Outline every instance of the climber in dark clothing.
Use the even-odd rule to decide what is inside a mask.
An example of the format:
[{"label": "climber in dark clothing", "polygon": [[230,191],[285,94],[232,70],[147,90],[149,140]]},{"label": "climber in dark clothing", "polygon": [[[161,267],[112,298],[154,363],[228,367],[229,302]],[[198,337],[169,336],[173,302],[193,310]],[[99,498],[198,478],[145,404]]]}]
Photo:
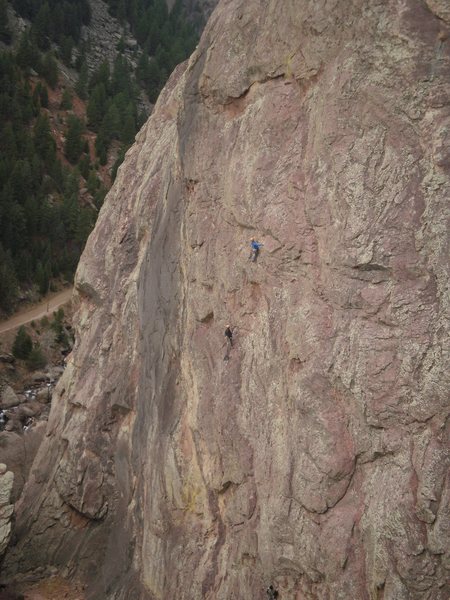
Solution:
[{"label": "climber in dark clothing", "polygon": [[248,260],[252,260],[252,262],[256,262],[259,254],[260,248],[264,245],[255,240],[255,238],[251,238],[250,242],[251,248],[251,252]]},{"label": "climber in dark clothing", "polygon": [[273,585],[271,585],[267,588],[266,592],[269,600],[274,600],[278,598],[279,594],[277,590],[275,589],[274,589]]},{"label": "climber in dark clothing", "polygon": [[229,324],[228,326],[227,324],[224,334],[226,336],[230,346],[232,347],[233,345],[233,332]]}]

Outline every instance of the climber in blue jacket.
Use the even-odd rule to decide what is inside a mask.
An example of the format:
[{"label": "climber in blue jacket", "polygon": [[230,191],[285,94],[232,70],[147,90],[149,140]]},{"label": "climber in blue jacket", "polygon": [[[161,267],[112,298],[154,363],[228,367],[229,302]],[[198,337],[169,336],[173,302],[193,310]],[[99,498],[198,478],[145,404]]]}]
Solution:
[{"label": "climber in blue jacket", "polygon": [[250,241],[251,248],[251,252],[248,260],[252,260],[252,262],[256,262],[258,257],[260,248],[264,245],[263,244],[257,241],[252,237]]}]

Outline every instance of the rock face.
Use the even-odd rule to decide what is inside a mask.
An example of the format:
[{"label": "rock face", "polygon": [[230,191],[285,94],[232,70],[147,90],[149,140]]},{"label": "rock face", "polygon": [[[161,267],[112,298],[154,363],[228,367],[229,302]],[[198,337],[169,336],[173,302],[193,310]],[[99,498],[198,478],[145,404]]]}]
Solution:
[{"label": "rock face", "polygon": [[0,560],[2,558],[10,539],[11,531],[11,519],[14,511],[14,507],[11,503],[10,498],[14,480],[14,476],[12,472],[7,470],[6,465],[0,462]]},{"label": "rock face", "polygon": [[5,381],[0,380],[0,409],[10,408],[11,407],[20,404],[20,400],[12,388],[4,382]]},{"label": "rock face", "polygon": [[22,428],[20,434],[14,431],[6,431],[0,432],[0,457],[14,474],[14,483],[12,488],[11,501],[14,502],[18,500],[28,476],[34,458],[45,434],[46,422],[39,422],[24,432]]},{"label": "rock face", "polygon": [[[163,91],[152,116],[129,151],[84,252],[77,276],[76,345],[53,399],[48,429],[19,505],[16,543],[7,556],[3,576],[10,579],[34,569],[58,569],[86,580],[90,599],[255,600],[273,583],[283,600],[443,600],[447,598],[449,525],[448,438],[448,241],[446,234],[450,188],[450,42],[446,3],[428,0],[320,2],[300,0],[254,0],[223,0],[217,7],[189,64],[178,68]],[[248,260],[250,236],[264,243],[257,264]],[[225,324],[236,327],[229,360],[225,362]]]},{"label": "rock face", "polygon": [[91,11],[91,21],[89,25],[82,28],[82,38],[85,43],[89,45],[89,51],[86,55],[87,64],[91,72],[96,70],[105,60],[112,66],[119,52],[117,46],[123,37],[125,42],[124,55],[129,63],[135,68],[139,57],[142,52],[138,46],[136,41],[131,34],[128,27],[124,28],[118,21],[110,15],[108,5],[102,0],[89,0]]}]

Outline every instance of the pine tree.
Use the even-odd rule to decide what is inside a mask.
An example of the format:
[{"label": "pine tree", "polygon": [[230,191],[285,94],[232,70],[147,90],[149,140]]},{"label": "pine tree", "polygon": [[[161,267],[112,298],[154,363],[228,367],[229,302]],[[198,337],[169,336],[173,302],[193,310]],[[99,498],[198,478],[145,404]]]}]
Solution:
[{"label": "pine tree", "polygon": [[38,71],[45,79],[52,89],[54,89],[58,82],[58,69],[57,64],[54,58],[50,52],[47,52],[42,60]]},{"label": "pine tree", "polygon": [[82,137],[83,125],[81,121],[74,115],[69,115],[67,121],[68,127],[65,144],[65,154],[68,160],[73,164],[77,163],[83,151],[84,141]]},{"label": "pine tree", "polygon": [[81,174],[84,178],[86,180],[88,179],[90,172],[90,159],[88,154],[86,154],[86,155],[82,157],[78,164],[79,169]]},{"label": "pine tree", "polygon": [[132,90],[132,84],[127,61],[123,56],[119,54],[116,59],[114,64],[114,68],[111,80],[111,91],[114,95],[123,92],[130,94]]},{"label": "pine tree", "polygon": [[97,85],[103,84],[105,93],[109,92],[110,74],[110,69],[108,61],[104,61],[99,67],[96,72],[94,72],[90,80],[89,85],[90,90],[94,89]]},{"label": "pine tree", "polygon": [[135,117],[133,113],[133,108],[130,104],[127,109],[125,119],[123,123],[121,135],[121,140],[124,144],[129,145],[133,143],[136,131]]},{"label": "pine tree", "polygon": [[63,110],[68,110],[72,109],[72,96],[68,88],[65,88],[62,97],[60,105],[60,109]]},{"label": "pine tree", "polygon": [[38,47],[42,50],[48,50],[50,47],[50,24],[51,20],[50,15],[50,8],[47,2],[44,2],[40,7],[33,24],[32,29],[32,33]]},{"label": "pine tree", "polygon": [[18,283],[13,261],[12,261],[10,252],[5,251],[1,243],[0,244],[0,308],[8,313],[12,308],[16,299],[18,287]]},{"label": "pine tree", "polygon": [[12,352],[15,357],[21,359],[27,359],[32,351],[33,346],[32,339],[26,331],[25,327],[21,326],[18,331],[14,340],[12,348]]},{"label": "pine tree", "polygon": [[34,370],[43,369],[47,364],[47,359],[42,350],[39,344],[37,344],[32,347],[32,349],[27,358],[27,366],[30,370]]},{"label": "pine tree", "polygon": [[97,156],[101,165],[105,165],[107,162],[107,154],[109,143],[105,138],[100,132],[96,139],[95,146]]},{"label": "pine tree", "polygon": [[90,171],[87,181],[87,186],[89,193],[93,196],[99,187],[100,185],[100,181],[97,176],[95,172],[96,171]]},{"label": "pine tree", "polygon": [[77,83],[75,88],[78,95],[82,99],[87,99],[88,69],[87,63],[84,61],[81,66],[79,75]]},{"label": "pine tree", "polygon": [[17,64],[24,69],[32,68],[38,70],[40,65],[39,50],[30,38],[28,33],[24,32],[21,37],[19,47],[17,51]]},{"label": "pine tree", "polygon": [[9,44],[11,41],[11,32],[9,26],[7,10],[7,4],[6,0],[0,0],[0,41],[4,42],[5,44]]},{"label": "pine tree", "polygon": [[125,0],[118,0],[117,13],[116,11],[117,18],[122,24],[125,20],[127,15],[126,14],[126,5]]},{"label": "pine tree", "polygon": [[103,83],[99,83],[91,92],[87,108],[88,125],[97,131],[100,126],[105,112],[107,97],[105,87]]},{"label": "pine tree", "polygon": [[66,65],[71,66],[72,64],[72,52],[74,45],[74,39],[70,36],[64,36],[63,40],[61,44],[61,55],[62,59]]},{"label": "pine tree", "polygon": [[48,108],[49,101],[48,94],[48,90],[46,86],[41,84],[40,87],[40,96],[39,94],[41,107],[46,108]]},{"label": "pine tree", "polygon": [[56,154],[56,145],[51,133],[49,121],[46,115],[42,114],[37,119],[33,130],[34,136],[34,146],[38,155],[44,160],[47,165],[51,164],[55,160]]},{"label": "pine tree", "polygon": [[118,138],[120,133],[121,127],[121,120],[118,108],[113,102],[108,109],[106,113],[102,122],[101,129],[101,133],[105,139],[109,142],[114,138]]},{"label": "pine tree", "polygon": [[35,280],[39,288],[39,293],[44,296],[48,291],[49,288],[50,272],[49,264],[47,262],[44,266],[40,260],[37,263],[35,275]]}]

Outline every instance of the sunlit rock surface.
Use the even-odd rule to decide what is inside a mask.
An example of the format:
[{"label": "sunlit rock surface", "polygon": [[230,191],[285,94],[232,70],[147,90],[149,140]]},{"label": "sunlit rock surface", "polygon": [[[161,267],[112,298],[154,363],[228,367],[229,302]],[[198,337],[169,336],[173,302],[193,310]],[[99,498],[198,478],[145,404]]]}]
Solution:
[{"label": "sunlit rock surface", "polygon": [[11,533],[11,522],[15,508],[11,502],[11,496],[14,480],[14,476],[13,472],[9,471],[4,463],[0,463],[0,561],[4,554],[10,539]]},{"label": "sunlit rock surface", "polygon": [[[64,575],[85,579],[91,599],[255,600],[273,583],[283,600],[320,599],[447,600],[449,519],[448,441],[448,214],[450,154],[450,21],[445,0],[333,1],[280,0],[222,0],[214,11],[194,56],[174,73],[121,168],[85,250],[77,275],[77,343],[54,397],[48,429],[20,503],[15,538],[2,572],[7,579],[56,567]],[[249,237],[265,243],[256,265],[248,260]],[[225,362],[225,324],[236,326],[234,348]]]}]

